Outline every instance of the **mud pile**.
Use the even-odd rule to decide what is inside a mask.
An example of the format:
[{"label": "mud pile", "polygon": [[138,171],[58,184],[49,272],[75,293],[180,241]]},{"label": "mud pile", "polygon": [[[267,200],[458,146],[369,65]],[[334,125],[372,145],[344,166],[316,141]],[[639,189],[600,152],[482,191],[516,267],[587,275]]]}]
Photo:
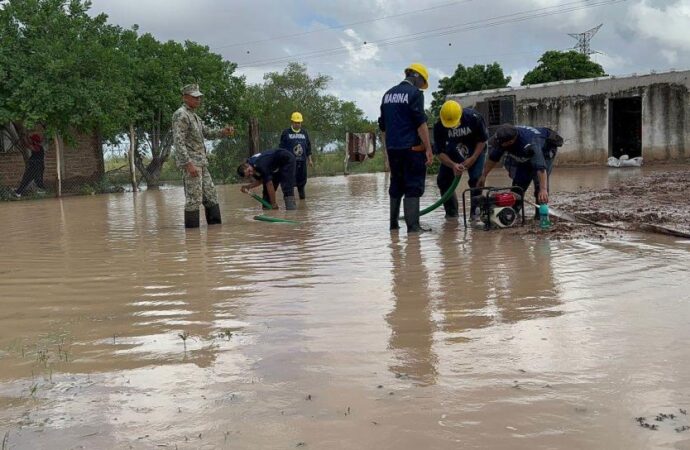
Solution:
[{"label": "mud pile", "polygon": [[[553,195],[551,204],[554,209],[577,215],[580,218],[609,226],[631,231],[656,232],[650,228],[659,226],[690,234],[690,169],[686,170],[645,175],[628,181],[624,184],[596,190],[586,189],[576,192],[560,192]],[[573,234],[592,233],[592,237],[601,237],[609,234],[614,230],[594,225],[570,224],[561,222],[555,224],[551,232],[557,235],[563,234],[568,237]]]}]

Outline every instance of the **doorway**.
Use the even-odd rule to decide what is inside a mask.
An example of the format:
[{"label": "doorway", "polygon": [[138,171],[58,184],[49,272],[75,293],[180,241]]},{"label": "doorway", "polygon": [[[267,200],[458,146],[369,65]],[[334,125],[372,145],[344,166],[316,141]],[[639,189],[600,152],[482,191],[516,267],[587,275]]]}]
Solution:
[{"label": "doorway", "polygon": [[623,155],[628,155],[629,159],[642,156],[642,108],[641,97],[631,97],[629,98],[610,99],[609,146],[609,156],[613,156],[619,158]]}]

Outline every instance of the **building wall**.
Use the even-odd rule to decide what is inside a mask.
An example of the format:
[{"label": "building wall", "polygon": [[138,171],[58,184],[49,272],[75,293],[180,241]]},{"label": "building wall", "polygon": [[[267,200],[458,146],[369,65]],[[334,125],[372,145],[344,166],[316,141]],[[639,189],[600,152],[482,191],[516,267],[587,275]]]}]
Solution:
[{"label": "building wall", "polygon": [[[95,134],[88,135],[80,134],[75,137],[75,141],[71,144],[62,141],[63,155],[63,189],[66,184],[74,184],[100,180],[104,173],[104,167],[103,156],[100,138]],[[24,172],[25,163],[22,155],[16,150],[0,154],[0,181],[3,185],[15,187],[19,184]],[[57,166],[55,150],[52,139],[45,147],[45,167],[44,180],[47,186],[54,188],[57,184]]]},{"label": "building wall", "polygon": [[501,89],[448,96],[459,101],[465,106],[476,106],[478,102],[513,96],[515,102],[516,124],[551,127],[557,130],[566,141],[557,158],[557,163],[573,165],[590,164],[604,164],[609,156],[609,99],[641,96],[642,108],[642,155],[646,161],[664,161],[687,160],[690,156],[690,71],[684,71],[623,78],[604,78],[552,83],[527,87]]}]

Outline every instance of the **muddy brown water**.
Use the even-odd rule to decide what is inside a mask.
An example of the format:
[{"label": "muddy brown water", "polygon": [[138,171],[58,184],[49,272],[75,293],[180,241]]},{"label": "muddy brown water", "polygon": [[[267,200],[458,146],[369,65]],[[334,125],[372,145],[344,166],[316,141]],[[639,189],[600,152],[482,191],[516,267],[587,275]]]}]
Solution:
[{"label": "muddy brown water", "polygon": [[[277,215],[303,220],[299,227],[254,222],[259,204],[232,186],[219,186],[224,225],[188,232],[181,227],[183,196],[179,186],[153,192],[0,203],[0,438],[5,448],[50,449],[66,448],[399,449],[607,449],[690,448],[690,431],[675,431],[690,423],[681,410],[690,409],[690,241],[644,234],[559,241],[546,236],[464,230],[461,222],[446,222],[442,213],[432,213],[422,220],[435,230],[415,238],[387,233],[387,178],[380,174],[309,180],[307,202],[296,211]],[[642,170],[556,169],[555,191],[624,183]],[[423,205],[438,197],[432,177]],[[659,430],[643,429],[634,418],[644,417]],[[654,421],[658,413],[674,414],[675,418]],[[505,179],[501,173],[491,181],[500,185]]]}]

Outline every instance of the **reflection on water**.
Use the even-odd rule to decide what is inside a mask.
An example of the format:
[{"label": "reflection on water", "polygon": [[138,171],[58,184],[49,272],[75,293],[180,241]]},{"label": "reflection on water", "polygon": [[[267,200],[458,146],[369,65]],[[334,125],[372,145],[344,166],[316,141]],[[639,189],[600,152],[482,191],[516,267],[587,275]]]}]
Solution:
[{"label": "reflection on water", "polygon": [[392,288],[395,303],[392,310],[386,317],[387,321],[391,328],[390,348],[396,352],[395,363],[391,369],[397,377],[411,376],[426,384],[433,383],[436,375],[436,357],[432,349],[435,326],[432,320],[432,308],[430,294],[429,277],[421,253],[421,245],[419,236],[412,236],[402,243],[394,235],[391,244]]},{"label": "reflection on water", "polygon": [[[295,211],[272,213],[302,221],[298,227],[253,222],[259,205],[232,186],[219,187],[224,225],[187,232],[181,227],[183,196],[179,186],[154,192],[0,204],[0,437],[7,431],[10,448],[155,448],[293,448],[303,442],[311,448],[684,448],[690,436],[674,430],[686,424],[677,409],[690,407],[688,275],[690,245],[668,238],[625,234],[619,241],[551,241],[546,238],[464,228],[438,212],[422,219],[435,231],[415,237],[387,232],[387,181],[384,174],[310,180],[310,198]],[[555,189],[623,183],[632,172],[559,170]],[[654,432],[641,428],[632,418],[674,412],[680,416]],[[436,191],[433,178],[429,178],[427,205]],[[498,172],[492,183],[502,184],[504,175]]]}]

